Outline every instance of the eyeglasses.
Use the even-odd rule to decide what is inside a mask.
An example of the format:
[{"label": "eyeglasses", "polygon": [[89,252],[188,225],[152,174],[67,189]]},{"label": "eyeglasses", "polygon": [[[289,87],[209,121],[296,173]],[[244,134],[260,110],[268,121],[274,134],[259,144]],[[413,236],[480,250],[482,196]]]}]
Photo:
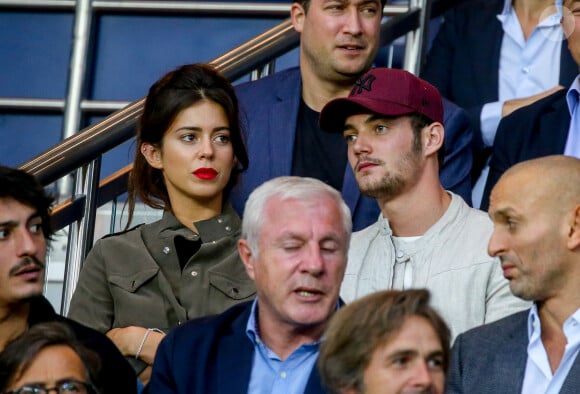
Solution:
[{"label": "eyeglasses", "polygon": [[75,380],[67,380],[58,383],[56,386],[48,388],[38,384],[25,386],[5,393],[3,394],[49,394],[54,391],[58,394],[95,394],[95,389],[88,383]]}]

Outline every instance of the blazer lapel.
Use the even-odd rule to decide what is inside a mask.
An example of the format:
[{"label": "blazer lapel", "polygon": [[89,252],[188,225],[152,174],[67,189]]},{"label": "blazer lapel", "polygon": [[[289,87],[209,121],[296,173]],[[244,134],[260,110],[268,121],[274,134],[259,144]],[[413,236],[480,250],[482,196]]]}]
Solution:
[{"label": "blazer lapel", "polygon": [[580,358],[577,354],[574,362],[565,380],[561,389],[560,394],[577,394],[580,390]]},{"label": "blazer lapel", "polygon": [[[547,112],[543,116],[539,117],[539,121],[536,127],[539,132],[533,134],[531,139],[521,142],[526,146],[520,151],[526,155],[519,161],[555,154],[563,154],[570,124],[570,117],[569,112],[565,98],[561,97],[558,99],[554,100],[551,111]],[[560,96],[565,96],[565,91],[562,91]]]},{"label": "blazer lapel", "polygon": [[563,86],[567,88],[571,85],[574,79],[579,73],[579,67],[572,57],[568,48],[567,44],[567,40],[563,40],[562,43],[560,63],[560,74],[559,83]]},{"label": "blazer lapel", "polygon": [[503,360],[506,364],[497,366],[502,370],[506,372],[499,375],[505,380],[498,385],[498,387],[504,387],[506,391],[500,390],[506,393],[521,393],[527,360],[527,347],[528,343],[527,326],[528,311],[521,313],[521,318],[517,321],[513,330],[509,333],[508,338],[509,338],[504,347],[505,351],[502,353],[508,356]]},{"label": "blazer lapel", "polygon": [[254,350],[251,341],[246,335],[246,326],[251,306],[251,302],[248,306],[247,311],[239,316],[232,325],[232,330],[230,334],[224,337],[221,341],[220,346],[217,347],[216,364],[217,389],[216,394],[243,394],[247,393],[253,361]]},{"label": "blazer lapel", "polygon": [[[517,315],[507,319],[504,324],[497,326],[497,335],[492,337],[487,337],[478,344],[483,352],[494,352],[494,356],[489,359],[489,367],[484,367],[478,378],[484,378],[480,381],[485,385],[485,389],[482,388],[482,392],[513,393],[521,393],[527,358],[528,335],[527,334],[527,323],[528,311],[523,311]],[[494,375],[492,380],[489,375]],[[479,372],[472,372],[476,374]]]},{"label": "blazer lapel", "polygon": [[265,161],[265,163],[270,163],[271,177],[286,175],[291,174],[293,154],[297,121],[301,95],[301,80],[299,68],[289,75],[287,79],[280,83],[277,90],[277,102],[271,106],[269,113],[269,126],[275,132],[267,134],[270,139],[268,143],[271,160]]},{"label": "blazer lapel", "polygon": [[474,72],[474,80],[478,86],[476,91],[473,94],[488,101],[494,101],[498,99],[499,93],[499,84],[498,75],[500,54],[503,37],[503,30],[500,22],[495,16],[502,12],[503,0],[499,7],[494,6],[486,7],[480,11],[492,14],[488,17],[482,16],[479,20],[483,22],[491,20],[494,22],[478,26],[471,26],[473,32],[477,32],[478,36],[482,38],[477,46],[471,47],[471,67]]},{"label": "blazer lapel", "polygon": [[322,385],[321,380],[318,369],[317,364],[315,364],[310,375],[305,389],[304,394],[323,394],[327,392]]}]

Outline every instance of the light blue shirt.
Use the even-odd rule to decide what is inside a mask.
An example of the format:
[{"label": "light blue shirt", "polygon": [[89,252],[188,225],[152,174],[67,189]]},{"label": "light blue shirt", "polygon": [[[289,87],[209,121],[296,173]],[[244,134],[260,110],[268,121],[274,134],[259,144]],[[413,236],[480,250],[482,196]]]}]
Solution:
[{"label": "light blue shirt", "polygon": [[566,99],[571,116],[571,120],[567,139],[564,152],[564,155],[580,158],[580,108],[578,108],[580,89],[580,77],[578,75],[567,92]]},{"label": "light blue shirt", "polygon": [[310,344],[304,344],[292,353],[287,359],[283,360],[264,344],[260,338],[257,322],[257,298],[253,303],[246,329],[246,333],[254,345],[254,354],[251,375],[247,394],[275,394],[279,393],[290,394],[303,394],[305,390],[310,375],[318,358],[320,341]]},{"label": "light blue shirt", "polygon": [[528,319],[528,330],[529,342],[527,351],[528,355],[522,389],[522,393],[533,393],[558,394],[580,350],[580,309],[567,319],[562,327],[567,340],[567,344],[561,362],[554,374],[552,374],[547,354],[541,338],[541,326],[536,304],[534,304],[530,311]]},{"label": "light blue shirt", "polygon": [[[482,139],[486,146],[492,146],[502,114],[502,110],[504,102],[512,99],[525,97],[540,93],[558,85],[560,72],[560,61],[562,42],[564,35],[560,25],[561,13],[561,0],[555,0],[556,12],[542,20],[526,40],[521,26],[510,0],[505,0],[503,11],[497,17],[502,25],[503,35],[499,61],[498,80],[498,101],[484,104],[480,116]],[[487,163],[472,190],[472,203],[477,209],[480,205],[489,169]]]}]

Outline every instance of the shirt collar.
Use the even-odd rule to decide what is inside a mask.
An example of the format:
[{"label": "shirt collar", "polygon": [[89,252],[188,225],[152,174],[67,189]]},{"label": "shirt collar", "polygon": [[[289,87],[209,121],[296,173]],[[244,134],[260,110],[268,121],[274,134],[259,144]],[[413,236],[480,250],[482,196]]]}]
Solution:
[{"label": "shirt collar", "polygon": [[241,221],[239,217],[232,208],[230,204],[226,204],[221,214],[208,219],[194,222],[199,234],[196,234],[179,222],[175,216],[170,211],[165,211],[162,218],[158,223],[157,229],[160,238],[172,238],[178,235],[190,240],[197,240],[201,237],[202,241],[206,243],[219,240],[225,236],[238,233],[241,228]]},{"label": "shirt collar", "polygon": [[534,303],[531,308],[529,312],[528,319],[528,338],[531,339],[534,335],[534,333],[537,337],[540,333],[541,328],[539,324],[540,321],[537,308],[537,305]]},{"label": "shirt collar", "polygon": [[566,95],[566,99],[568,106],[569,111],[571,115],[572,115],[579,101],[580,87],[580,76],[577,76],[574,80],[568,91]]},{"label": "shirt collar", "polygon": [[[512,9],[512,0],[504,0],[504,6],[502,11],[501,14],[498,15],[498,18],[504,18],[504,19],[508,16]],[[504,21],[501,19],[500,19],[500,20]]]},{"label": "shirt collar", "polygon": [[[263,343],[260,337],[259,328],[257,324],[258,318],[258,302],[257,304],[258,297],[256,297],[253,302],[251,308],[250,315],[246,327],[246,334],[249,338],[254,346]],[[336,305],[336,312],[340,309],[343,304],[339,298]],[[324,340],[324,335],[320,340],[308,345],[317,345]]]},{"label": "shirt collar", "polygon": [[[528,337],[530,340],[535,337],[539,337],[541,333],[540,319],[536,303],[534,303],[530,309],[528,317]],[[577,333],[580,329],[580,307],[564,322],[563,329],[564,333],[567,338],[570,338]]]},{"label": "shirt collar", "polygon": [[252,342],[255,347],[257,343],[262,343],[259,334],[259,330],[257,324],[257,296],[253,302],[251,308],[250,315],[246,327],[246,334]]}]

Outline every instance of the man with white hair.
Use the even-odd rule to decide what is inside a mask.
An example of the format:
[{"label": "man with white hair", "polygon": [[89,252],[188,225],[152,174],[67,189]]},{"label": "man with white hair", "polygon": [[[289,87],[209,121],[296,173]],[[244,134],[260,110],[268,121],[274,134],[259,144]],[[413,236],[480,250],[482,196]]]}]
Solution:
[{"label": "man with white hair", "polygon": [[339,192],[320,181],[312,178],[280,177],[268,181],[252,192],[246,204],[238,248],[248,274],[256,282],[257,300],[237,305],[217,316],[193,320],[169,333],[158,349],[148,390],[152,393],[289,393],[324,393],[316,367],[319,343],[328,322],[338,306],[340,284],[343,278],[351,230],[351,215]]}]

